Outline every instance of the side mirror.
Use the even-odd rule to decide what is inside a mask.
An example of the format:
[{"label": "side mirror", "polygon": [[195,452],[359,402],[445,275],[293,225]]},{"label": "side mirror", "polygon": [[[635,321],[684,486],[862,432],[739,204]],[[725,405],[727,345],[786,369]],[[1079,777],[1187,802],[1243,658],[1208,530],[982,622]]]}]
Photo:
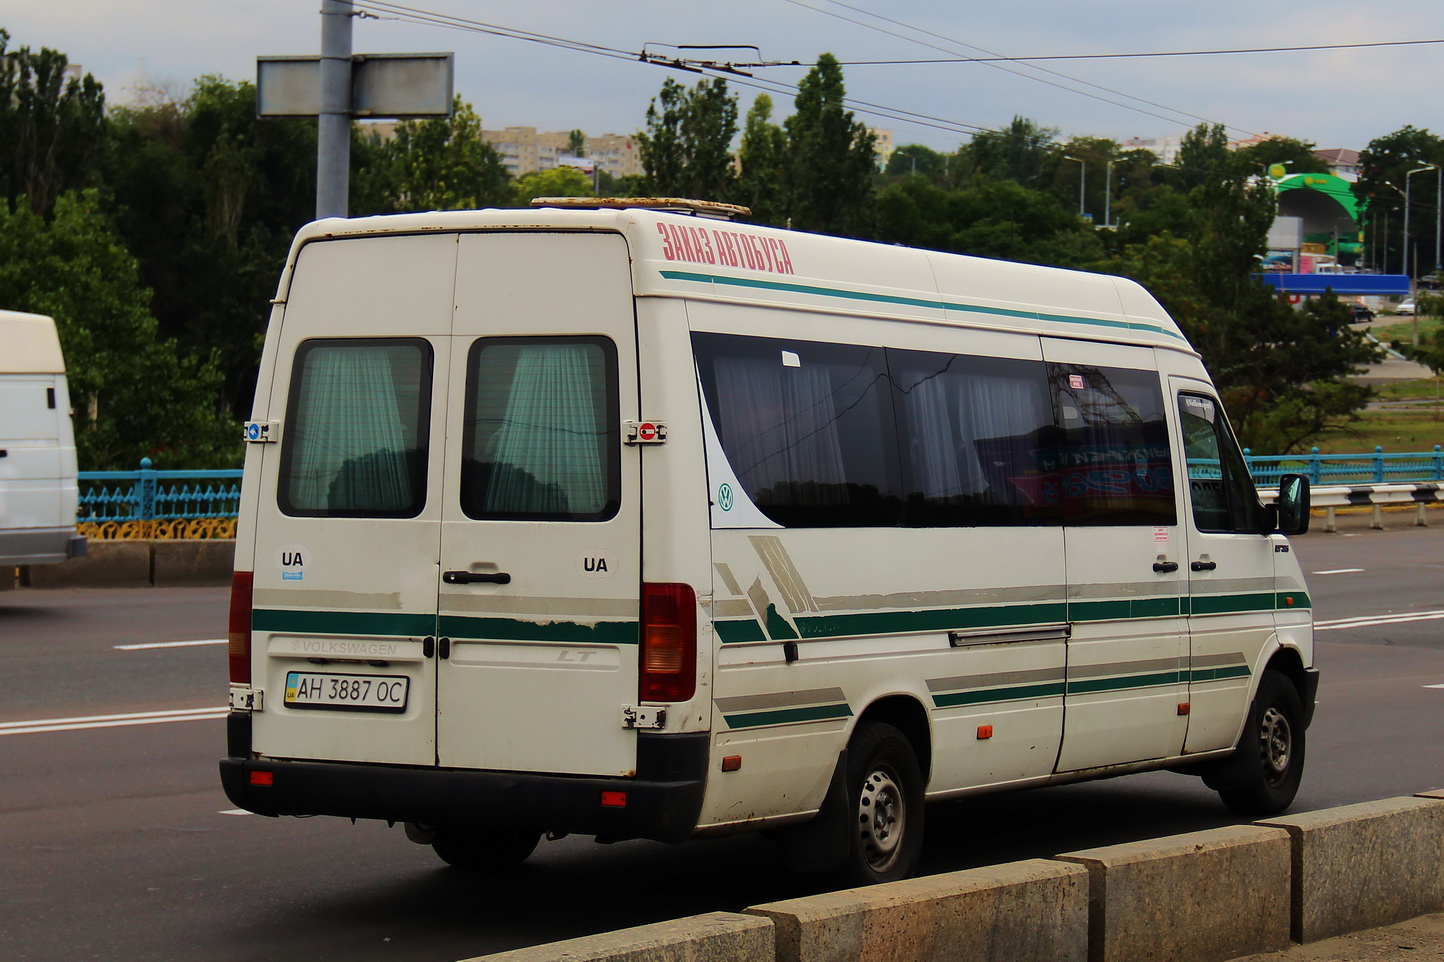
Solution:
[{"label": "side mirror", "polygon": [[1309,481],[1305,476],[1296,474],[1286,474],[1280,478],[1276,508],[1277,512],[1276,530],[1287,535],[1296,535],[1306,533],[1309,527],[1311,503]]}]

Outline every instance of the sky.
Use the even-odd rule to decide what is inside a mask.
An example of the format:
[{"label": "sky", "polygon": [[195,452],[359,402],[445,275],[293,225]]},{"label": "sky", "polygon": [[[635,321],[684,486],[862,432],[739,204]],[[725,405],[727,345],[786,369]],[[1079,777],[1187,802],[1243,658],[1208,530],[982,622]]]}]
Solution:
[{"label": "sky", "polygon": [[[1444,135],[1444,42],[1444,32],[1434,0],[1319,0],[1303,5],[1263,4],[1250,0],[1179,4],[1147,0],[1034,0],[1027,4],[973,0],[625,0],[621,2],[456,0],[354,0],[357,9],[376,16],[355,20],[355,53],[455,52],[455,91],[476,109],[488,130],[512,126],[625,134],[644,128],[646,108],[668,75],[689,86],[699,75],[641,62],[642,52],[738,63],[797,61],[804,65],[746,68],[754,76],[729,78],[744,116],[761,86],[773,97],[775,122],[792,112],[791,90],[823,51],[842,61],[849,104],[862,122],[893,131],[894,142],[953,151],[977,130],[1003,128],[1017,115],[1069,137],[1176,138],[1200,122],[1223,123],[1235,140],[1266,134],[1294,137],[1322,148],[1364,148],[1371,140],[1410,125]],[[256,56],[317,54],[320,40],[320,0],[4,0],[0,19],[13,47],[56,48],[103,83],[109,103],[133,103],[152,90],[182,99],[200,75],[254,81]],[[1383,46],[1190,56],[1099,57],[1109,55],[1344,45],[1391,44]],[[498,28],[570,42],[566,47],[482,32]],[[965,62],[965,57],[1072,58],[1025,62]],[[684,45],[751,45],[752,49],[679,50]],[[469,21],[468,30],[415,20]]]}]

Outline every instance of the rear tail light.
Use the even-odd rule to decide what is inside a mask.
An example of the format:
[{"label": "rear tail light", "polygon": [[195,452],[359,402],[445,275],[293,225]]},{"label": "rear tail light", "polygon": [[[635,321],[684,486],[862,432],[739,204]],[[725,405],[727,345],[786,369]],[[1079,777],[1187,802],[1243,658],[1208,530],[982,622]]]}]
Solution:
[{"label": "rear tail light", "polygon": [[647,583],[642,585],[640,654],[641,666],[639,693],[640,700],[671,702],[688,700],[693,696],[696,684],[697,650],[696,598],[690,585],[678,583]]},{"label": "rear tail light", "polygon": [[251,652],[251,626],[253,587],[253,572],[234,571],[233,575],[229,613],[228,644],[229,679],[232,684],[249,684],[251,680],[250,656]]}]

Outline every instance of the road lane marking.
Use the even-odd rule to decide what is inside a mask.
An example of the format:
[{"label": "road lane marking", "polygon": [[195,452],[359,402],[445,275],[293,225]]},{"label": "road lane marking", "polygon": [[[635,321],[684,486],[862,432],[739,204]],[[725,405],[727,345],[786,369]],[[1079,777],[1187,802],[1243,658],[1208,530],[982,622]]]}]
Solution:
[{"label": "road lane marking", "polygon": [[217,814],[228,816],[250,816],[255,814],[249,811],[240,809],[234,809],[230,810],[222,810]]},{"label": "road lane marking", "polygon": [[1423,686],[1424,688],[1429,689],[1444,689],[1444,684],[1433,684]]},{"label": "road lane marking", "polygon": [[119,714],[43,719],[0,723],[0,736],[119,727],[202,720],[221,719],[227,716],[228,707],[172,710]]},{"label": "road lane marking", "polygon": [[228,639],[206,639],[200,640],[144,643],[125,645],[113,645],[114,650],[130,651],[152,649],[221,645],[228,644]]},{"label": "road lane marking", "polygon": [[1365,627],[1444,619],[1444,609],[1428,611],[1359,617],[1317,622],[1313,625],[1316,631]]},{"label": "road lane marking", "polygon": [[1356,573],[1366,571],[1362,568],[1343,568],[1317,571],[1312,572],[1313,575],[1331,575],[1347,573]]}]

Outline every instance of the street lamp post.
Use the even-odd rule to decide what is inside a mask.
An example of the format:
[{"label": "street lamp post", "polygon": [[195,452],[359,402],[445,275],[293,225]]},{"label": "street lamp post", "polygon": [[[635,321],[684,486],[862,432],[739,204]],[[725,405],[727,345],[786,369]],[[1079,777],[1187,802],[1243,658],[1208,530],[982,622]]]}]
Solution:
[{"label": "street lamp post", "polygon": [[1080,218],[1086,218],[1086,209],[1085,205],[1086,191],[1086,162],[1082,159],[1064,155],[1064,159],[1080,163],[1080,182],[1079,205],[1079,212]]},{"label": "street lamp post", "polygon": [[[1414,275],[1409,266],[1409,226],[1411,199],[1411,183],[1410,179],[1414,174],[1433,169],[1438,170],[1437,166],[1427,164],[1406,173],[1403,238],[1403,260],[1404,272],[1408,280],[1410,299],[1416,299],[1416,289]],[[1419,343],[1419,315],[1416,301],[1413,317],[1413,344],[1417,347]]]}]

